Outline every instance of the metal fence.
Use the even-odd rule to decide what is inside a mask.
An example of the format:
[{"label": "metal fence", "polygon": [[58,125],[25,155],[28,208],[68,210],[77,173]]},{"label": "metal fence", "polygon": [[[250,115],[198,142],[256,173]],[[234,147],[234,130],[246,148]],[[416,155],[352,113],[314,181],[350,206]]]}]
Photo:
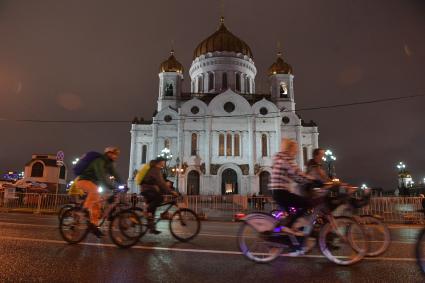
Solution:
[{"label": "metal fence", "polygon": [[[183,196],[179,202],[180,207],[181,206],[190,208],[200,215],[207,219],[233,220],[236,214],[257,211],[269,212],[277,207],[271,197],[252,197],[237,195],[192,195],[188,196]],[[422,210],[422,198],[416,197],[372,197],[368,206],[363,207],[359,211],[360,214],[370,214],[379,216],[385,221],[391,223],[425,223],[424,214],[419,210]],[[56,213],[64,204],[71,202],[71,196],[63,194],[15,193],[0,192],[0,211],[7,212]]]}]

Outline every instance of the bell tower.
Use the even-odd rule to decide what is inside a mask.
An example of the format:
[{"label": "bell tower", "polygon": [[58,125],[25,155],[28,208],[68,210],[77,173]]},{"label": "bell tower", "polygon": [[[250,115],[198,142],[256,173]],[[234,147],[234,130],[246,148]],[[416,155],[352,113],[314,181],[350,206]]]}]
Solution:
[{"label": "bell tower", "polygon": [[286,109],[292,111],[296,110],[295,109],[293,79],[294,78],[293,73],[292,66],[287,63],[283,60],[281,52],[278,52],[276,61],[271,65],[268,71],[270,83],[271,91],[271,99],[280,109],[284,107]]},{"label": "bell tower", "polygon": [[176,108],[177,108],[177,101],[181,96],[181,90],[183,78],[183,68],[182,64],[177,61],[174,55],[174,50],[171,50],[169,58],[165,61],[161,63],[160,67],[159,78],[159,93],[157,106],[157,111],[161,111],[161,110],[170,106]]}]

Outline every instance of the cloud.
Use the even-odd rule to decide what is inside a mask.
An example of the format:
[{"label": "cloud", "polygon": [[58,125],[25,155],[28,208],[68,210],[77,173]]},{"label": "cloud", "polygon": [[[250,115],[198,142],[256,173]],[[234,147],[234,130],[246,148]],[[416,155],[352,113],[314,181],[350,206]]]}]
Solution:
[{"label": "cloud", "polygon": [[65,93],[57,96],[57,103],[63,108],[69,111],[75,111],[81,109],[83,106],[81,98],[77,95],[72,93]]}]

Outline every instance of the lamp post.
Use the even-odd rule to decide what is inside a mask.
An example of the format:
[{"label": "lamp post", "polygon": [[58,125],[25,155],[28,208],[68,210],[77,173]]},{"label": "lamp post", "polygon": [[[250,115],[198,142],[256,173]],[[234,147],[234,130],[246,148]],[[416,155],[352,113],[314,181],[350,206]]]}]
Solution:
[{"label": "lamp post", "polygon": [[405,178],[406,166],[403,162],[399,162],[396,166],[398,170],[398,189],[400,194],[403,195],[407,195],[406,189]]},{"label": "lamp post", "polygon": [[167,165],[167,161],[171,160],[172,159],[172,155],[170,150],[169,149],[165,147],[165,148],[161,150],[161,153],[157,156],[160,157],[164,157],[162,158],[166,159],[165,164],[165,177],[167,177],[169,172],[169,167]]},{"label": "lamp post", "polygon": [[333,162],[336,161],[336,157],[333,154],[331,150],[327,149],[325,152],[325,156],[323,158],[323,162],[324,160],[327,165],[328,173],[329,178],[333,179],[335,176],[335,169],[333,165]]},{"label": "lamp post", "polygon": [[365,190],[369,187],[365,184],[362,184],[361,187],[362,190]]},{"label": "lamp post", "polygon": [[176,190],[179,191],[179,176],[182,172],[183,174],[183,168],[180,168],[180,160],[178,156],[176,159],[176,164],[175,168],[172,169],[172,172],[175,174],[176,178]]}]

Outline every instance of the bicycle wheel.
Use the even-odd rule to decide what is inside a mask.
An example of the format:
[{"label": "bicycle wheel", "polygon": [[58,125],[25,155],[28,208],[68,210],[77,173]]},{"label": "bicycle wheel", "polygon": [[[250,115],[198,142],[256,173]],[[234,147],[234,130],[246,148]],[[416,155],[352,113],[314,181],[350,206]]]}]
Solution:
[{"label": "bicycle wheel", "polygon": [[87,235],[89,231],[89,216],[88,211],[78,208],[70,208],[65,210],[62,215],[60,220],[59,229],[61,235],[63,239],[67,242],[71,244],[75,244],[81,242]]},{"label": "bicycle wheel", "polygon": [[111,239],[113,243],[119,247],[124,248],[128,248],[136,244],[141,236],[142,226],[141,222],[138,215],[131,209],[127,209],[119,212],[113,215],[109,227],[109,234]]},{"label": "bicycle wheel", "polygon": [[71,204],[65,204],[67,205],[63,205],[60,209],[58,213],[58,220],[60,221],[63,215],[66,210],[71,209],[75,207],[75,205]]},{"label": "bicycle wheel", "polygon": [[135,207],[131,208],[137,215],[138,216],[140,221],[141,221],[142,228],[140,238],[144,236],[148,230],[148,226],[147,219],[145,216],[145,213],[143,209],[139,207]]},{"label": "bicycle wheel", "polygon": [[200,231],[201,223],[198,217],[195,212],[189,209],[185,208],[180,208],[174,212],[171,217],[169,222],[169,226],[170,232],[173,236],[173,237],[182,242],[186,242],[192,239],[197,236]]},{"label": "bicycle wheel", "polygon": [[248,215],[246,220],[241,224],[237,233],[237,237],[238,247],[245,257],[257,263],[265,263],[275,260],[283,251],[283,246],[279,243],[281,239],[278,237],[273,237],[272,232],[275,225],[275,219],[271,216],[259,213]]},{"label": "bicycle wheel", "polygon": [[348,217],[335,217],[334,220],[325,224],[320,231],[319,236],[319,247],[323,255],[333,262],[339,265],[351,265],[361,260],[365,255],[367,251],[367,240],[364,232],[362,226],[352,219]]},{"label": "bicycle wheel", "polygon": [[425,274],[425,229],[421,229],[423,230],[419,233],[415,249],[417,263],[421,271]]},{"label": "bicycle wheel", "polygon": [[374,257],[379,255],[385,252],[388,248],[391,241],[390,232],[388,228],[382,221],[377,218],[370,215],[364,215],[360,216],[359,220],[362,225],[365,232],[368,243],[368,251],[366,252],[366,256]]}]

